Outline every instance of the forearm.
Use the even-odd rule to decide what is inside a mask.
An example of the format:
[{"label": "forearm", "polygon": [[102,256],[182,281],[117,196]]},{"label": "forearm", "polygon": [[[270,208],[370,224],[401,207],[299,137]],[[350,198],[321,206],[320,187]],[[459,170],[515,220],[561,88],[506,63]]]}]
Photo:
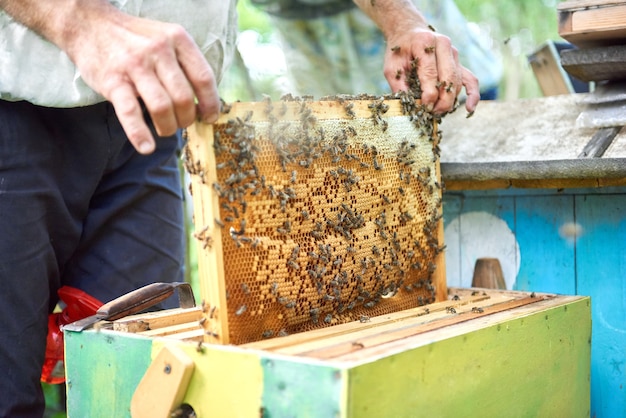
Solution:
[{"label": "forearm", "polygon": [[356,5],[374,21],[383,33],[386,38],[392,33],[400,31],[411,30],[421,26],[425,29],[429,28],[428,24],[424,16],[416,8],[410,0],[353,0]]},{"label": "forearm", "polygon": [[89,33],[89,27],[93,28],[97,22],[101,22],[112,13],[123,15],[106,0],[92,0],[88,1],[74,0],[52,1],[32,0],[0,0],[0,9],[4,10],[17,21],[29,28],[71,55],[74,43],[86,40],[82,36]]}]

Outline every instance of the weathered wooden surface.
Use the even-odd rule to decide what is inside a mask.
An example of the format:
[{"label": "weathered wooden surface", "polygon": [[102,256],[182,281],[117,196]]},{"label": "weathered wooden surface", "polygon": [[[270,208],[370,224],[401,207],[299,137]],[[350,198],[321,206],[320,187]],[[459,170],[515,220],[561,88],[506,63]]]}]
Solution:
[{"label": "weathered wooden surface", "polygon": [[626,133],[620,132],[614,139],[601,158],[589,159],[578,158],[598,129],[577,127],[577,118],[587,105],[583,103],[588,94],[573,94],[533,99],[525,99],[507,102],[481,102],[474,116],[467,120],[462,111],[446,116],[442,124],[443,138],[441,145],[442,176],[449,190],[456,190],[519,187],[545,188],[578,187],[594,187],[623,184],[626,177]]},{"label": "weathered wooden surface", "polygon": [[626,45],[616,45],[614,46],[598,47],[590,48],[565,50],[561,52],[561,64],[566,71],[573,76],[583,81],[622,80],[626,78]]},{"label": "weathered wooden surface", "polygon": [[516,290],[586,295],[591,296],[593,325],[592,344],[591,416],[602,418],[621,416],[626,409],[626,397],[622,386],[626,383],[626,354],[623,349],[626,345],[626,335],[623,279],[626,275],[626,186],[585,189],[520,189],[464,190],[451,191],[444,195],[445,238],[448,247],[446,256],[449,286],[468,286],[471,282],[474,261],[479,257],[494,256],[500,259],[508,288]]}]

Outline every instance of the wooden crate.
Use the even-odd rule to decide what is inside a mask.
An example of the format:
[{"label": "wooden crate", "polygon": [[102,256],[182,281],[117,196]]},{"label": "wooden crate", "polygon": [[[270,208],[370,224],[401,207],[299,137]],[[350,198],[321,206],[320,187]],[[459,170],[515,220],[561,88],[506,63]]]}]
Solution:
[{"label": "wooden crate", "polygon": [[558,29],[559,35],[571,43],[580,47],[616,45],[623,44],[626,37],[626,2],[618,0],[570,0],[559,3],[557,8],[559,25]]},{"label": "wooden crate", "polygon": [[[68,416],[73,417],[127,417],[134,394],[154,359],[167,350],[178,350],[196,368],[179,401],[191,406],[198,417],[413,417],[422,415],[442,417],[474,416],[547,417],[558,416],[577,417],[589,416],[590,298],[489,290],[450,288],[449,300],[410,310],[371,318],[365,322],[355,322],[239,346],[199,343],[204,332],[197,319],[202,315],[198,308],[193,313],[176,311],[125,318],[101,328],[80,333],[66,332],[66,364],[68,379]],[[167,364],[157,364],[151,390],[144,390],[142,404],[156,407],[145,416],[169,416],[167,410],[157,410],[173,387],[164,371]],[[107,329],[113,327],[129,330],[151,328],[137,333]]]}]

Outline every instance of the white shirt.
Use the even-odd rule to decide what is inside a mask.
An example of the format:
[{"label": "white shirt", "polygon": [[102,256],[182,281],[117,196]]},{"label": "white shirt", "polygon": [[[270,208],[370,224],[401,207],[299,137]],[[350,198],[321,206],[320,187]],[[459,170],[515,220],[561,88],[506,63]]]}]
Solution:
[{"label": "white shirt", "polygon": [[[12,101],[25,100],[38,105],[50,107],[74,107],[90,105],[106,100],[86,85],[79,71],[63,51],[13,19],[0,9],[0,99]],[[111,3],[121,10],[129,14],[182,25],[194,39],[210,64],[218,81],[231,61],[235,43],[237,27],[236,16],[236,0],[177,0],[173,2],[165,0],[111,0]]]}]

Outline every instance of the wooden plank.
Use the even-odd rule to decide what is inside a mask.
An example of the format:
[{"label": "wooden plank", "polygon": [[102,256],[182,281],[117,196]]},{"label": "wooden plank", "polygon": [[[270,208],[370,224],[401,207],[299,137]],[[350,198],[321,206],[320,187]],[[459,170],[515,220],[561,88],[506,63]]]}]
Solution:
[{"label": "wooden plank", "polygon": [[121,332],[139,332],[158,329],[200,320],[202,317],[202,310],[198,307],[186,309],[179,308],[161,311],[133,315],[112,322],[113,330]]},{"label": "wooden plank", "polygon": [[574,90],[571,81],[561,66],[559,54],[553,42],[550,41],[543,44],[540,48],[536,50],[527,57],[535,76],[544,96],[549,96],[574,93]]},{"label": "wooden plank", "polygon": [[[183,402],[192,406],[197,417],[250,417],[259,416],[259,412],[262,408],[263,380],[264,371],[259,354],[254,352],[241,350],[236,347],[216,344],[205,344],[202,348],[196,343],[177,342],[179,347],[195,362],[195,371],[184,397]],[[167,339],[155,339],[152,354],[153,358],[161,347],[172,343]]]},{"label": "wooden plank", "polygon": [[626,33],[626,4],[622,1],[612,1],[610,2],[587,2],[563,4],[558,5],[559,35],[573,44],[580,46],[607,45],[619,43],[624,37]]},{"label": "wooden plank", "polygon": [[394,331],[408,327],[418,325],[439,321],[450,316],[449,308],[461,310],[463,305],[468,306],[466,303],[448,302],[446,309],[442,309],[441,305],[437,310],[431,312],[429,307],[421,309],[412,316],[400,319],[396,321],[385,321],[383,317],[374,317],[374,319],[379,318],[381,321],[369,321],[370,327],[356,327],[349,332],[330,336],[322,339],[311,340],[274,350],[275,352],[288,355],[295,355],[319,358],[314,353],[318,350],[325,350],[332,346],[346,343],[352,347],[354,340],[378,335],[382,333]]},{"label": "wooden plank", "polygon": [[178,324],[170,326],[158,328],[140,332],[137,334],[147,337],[162,337],[166,336],[175,335],[178,337],[182,334],[191,331],[195,331],[194,335],[198,334],[202,336],[204,332],[204,330],[197,320],[193,322]]},{"label": "wooden plank", "polygon": [[561,54],[561,64],[566,71],[573,76],[583,81],[589,82],[593,81],[597,82],[609,80],[623,80],[626,76],[626,46],[622,45],[613,45],[611,46],[589,47],[590,48],[564,50]]},{"label": "wooden plank", "polygon": [[536,196],[532,195],[532,191],[528,191],[515,198],[515,222],[516,238],[519,244],[521,254],[519,271],[515,285],[515,290],[570,294],[576,294],[575,281],[575,241],[577,237],[571,235],[574,230],[576,219],[574,215],[574,197],[570,195]]},{"label": "wooden plank", "polygon": [[395,352],[386,350],[384,355],[350,368],[349,403],[348,416],[363,418],[388,416],[489,417],[503,416],[512,417],[540,416],[545,417],[589,417],[589,339],[591,335],[588,300],[580,298],[568,301],[550,301],[551,305],[538,310],[539,304],[528,305],[526,309],[534,310],[526,315],[509,317],[503,312],[484,319],[491,321],[472,333],[455,333],[439,339],[434,332],[428,334],[428,344],[424,344],[424,336],[412,338],[412,343]]},{"label": "wooden plank", "polygon": [[129,407],[133,393],[151,362],[151,353],[152,341],[126,333],[114,333],[108,331],[92,332],[65,332],[65,361],[67,381],[67,412],[69,417],[130,417]]},{"label": "wooden plank", "polygon": [[577,10],[589,8],[593,7],[597,7],[613,5],[619,5],[625,2],[622,0],[567,0],[561,2],[557,4],[557,10]]},{"label": "wooden plank", "polygon": [[216,225],[216,219],[219,219],[219,199],[211,184],[206,184],[217,179],[215,156],[213,150],[213,130],[212,125],[197,122],[188,128],[188,142],[186,146],[187,169],[191,178],[193,205],[196,209],[194,213],[194,222],[197,235],[202,233],[202,239],[198,240],[198,272],[202,305],[210,311],[204,326],[207,331],[206,341],[229,344],[229,332],[227,312],[226,289],[223,263],[222,236],[221,228]]},{"label": "wooden plank", "polygon": [[[261,399],[263,408],[255,415],[246,415],[252,417],[294,417],[325,418],[329,417],[346,418],[347,390],[347,373],[342,365],[324,364],[317,362],[298,361],[298,359],[274,356],[270,354],[265,354],[261,362],[263,369],[263,378],[262,383],[263,393]],[[225,417],[225,415],[213,414],[208,416]]]},{"label": "wooden plank", "polygon": [[[482,307],[477,311],[472,307],[460,305],[455,308],[454,312],[446,312],[446,315],[429,322],[416,322],[409,320],[401,322],[394,327],[384,327],[376,328],[376,333],[366,334],[368,333],[353,335],[351,340],[303,352],[299,355],[326,360],[337,359],[349,354],[353,360],[365,359],[369,356],[368,350],[375,347],[453,325],[461,324],[480,317],[505,311],[533,303],[539,302],[551,296],[533,296]],[[470,328],[474,325],[468,324]]]},{"label": "wooden plank", "polygon": [[621,131],[622,127],[613,127],[611,128],[603,128],[598,130],[594,135],[590,141],[585,147],[579,156],[579,158],[601,158],[606,150],[620,131]]},{"label": "wooden plank", "polygon": [[613,186],[621,186],[626,185],[626,178],[599,178],[577,179],[556,179],[551,178],[540,180],[501,180],[479,181],[449,181],[445,183],[449,191],[484,190],[504,190],[513,188],[524,189],[561,189],[584,188],[595,188]]},{"label": "wooden plank", "polygon": [[[241,347],[268,350],[288,349],[288,347],[297,347],[312,341],[320,342],[330,338],[356,332],[361,332],[368,329],[378,329],[378,327],[387,324],[392,324],[405,319],[437,312],[445,312],[446,308],[459,303],[455,301],[444,301],[431,304],[426,306],[394,312],[389,314],[368,318],[362,322],[358,321],[335,325],[330,327],[313,330],[278,338],[255,342],[241,345]],[[468,302],[475,301],[488,300],[492,296],[486,295],[479,295],[477,296],[469,296],[470,300]],[[291,350],[300,351],[297,348]]]},{"label": "wooden plank", "polygon": [[131,416],[135,418],[164,418],[171,416],[171,412],[181,404],[194,370],[195,366],[194,362],[187,356],[183,350],[174,344],[163,347],[153,360],[142,378],[133,395],[130,406]]},{"label": "wooden plank", "polygon": [[605,417],[622,416],[626,410],[626,396],[623,388],[626,381],[626,328],[625,322],[626,314],[625,294],[626,262],[626,196],[623,192],[619,194],[595,195],[582,194],[575,197],[576,221],[584,228],[584,234],[578,241],[576,247],[576,273],[577,293],[590,296],[592,300],[592,319],[593,329],[591,374],[592,386],[591,390],[592,404],[591,416]]}]

